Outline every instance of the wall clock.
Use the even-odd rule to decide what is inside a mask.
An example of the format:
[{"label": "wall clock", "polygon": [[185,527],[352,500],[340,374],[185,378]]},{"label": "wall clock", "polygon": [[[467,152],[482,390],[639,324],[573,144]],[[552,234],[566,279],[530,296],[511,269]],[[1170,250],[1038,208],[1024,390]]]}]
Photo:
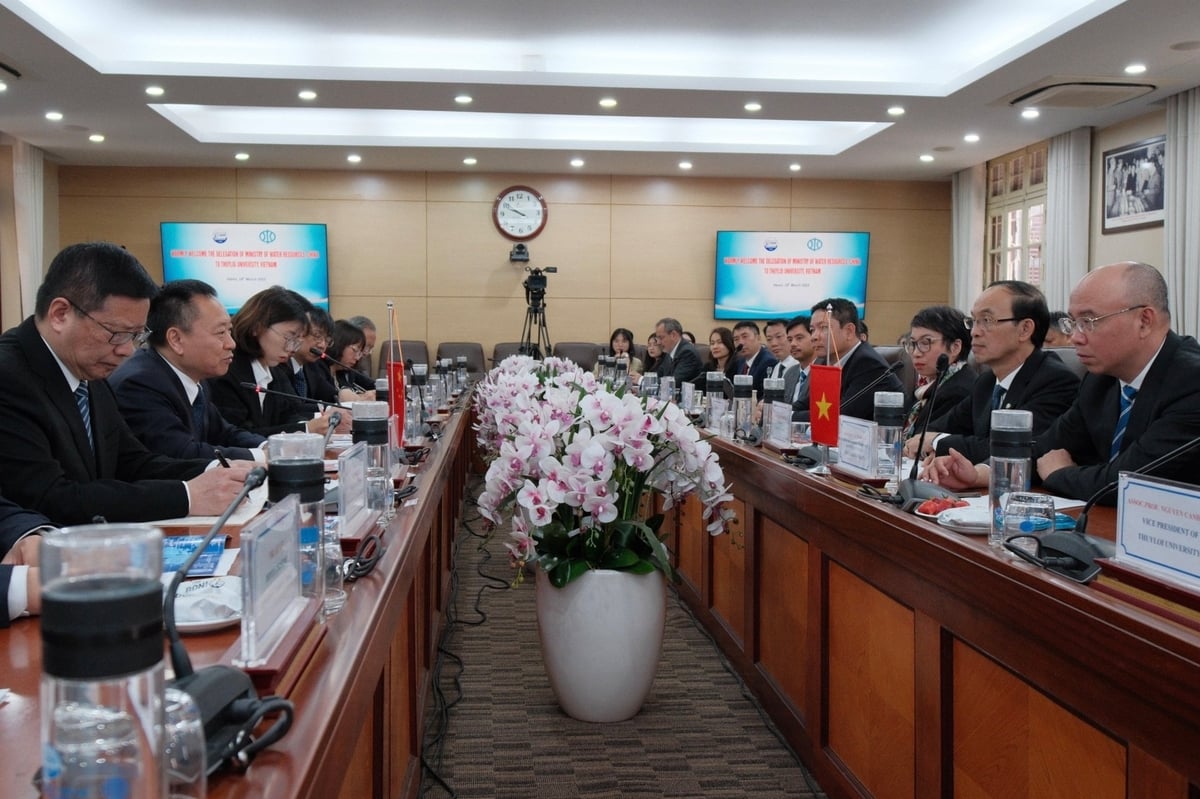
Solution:
[{"label": "wall clock", "polygon": [[517,185],[504,189],[495,199],[492,210],[492,216],[494,223],[501,234],[512,240],[525,241],[536,237],[545,227],[548,217],[548,208],[545,200],[537,191],[529,187]]}]

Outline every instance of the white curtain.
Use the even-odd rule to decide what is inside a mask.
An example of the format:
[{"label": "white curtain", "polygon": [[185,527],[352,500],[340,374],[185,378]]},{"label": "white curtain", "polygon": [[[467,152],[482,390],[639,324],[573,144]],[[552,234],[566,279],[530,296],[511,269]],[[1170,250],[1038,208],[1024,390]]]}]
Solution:
[{"label": "white curtain", "polygon": [[1046,211],[1044,237],[1042,289],[1051,310],[1066,309],[1071,288],[1087,273],[1089,264],[1089,215],[1091,156],[1091,128],[1079,128],[1051,138],[1048,151]]},{"label": "white curtain", "polygon": [[1169,288],[1173,330],[1180,333],[1195,336],[1200,328],[1200,222],[1200,147],[1200,86],[1167,98],[1167,111],[1165,156],[1166,164],[1165,187],[1164,274]]},{"label": "white curtain", "polygon": [[39,149],[19,140],[13,145],[13,182],[16,243],[21,299],[22,317],[33,313],[37,288],[42,281],[44,258],[44,153]]},{"label": "white curtain", "polygon": [[986,221],[986,167],[982,164],[957,172],[952,177],[952,259],[950,305],[968,311],[983,288],[983,283]]}]

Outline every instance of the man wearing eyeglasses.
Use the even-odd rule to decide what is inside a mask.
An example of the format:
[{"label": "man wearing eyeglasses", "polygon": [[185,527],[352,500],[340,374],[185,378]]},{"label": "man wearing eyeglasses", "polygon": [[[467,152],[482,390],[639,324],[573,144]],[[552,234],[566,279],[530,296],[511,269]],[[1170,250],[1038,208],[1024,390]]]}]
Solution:
[{"label": "man wearing eyeglasses", "polygon": [[124,421],[106,379],[146,338],[148,308],[157,288],[137,259],[120,247],[105,242],[70,245],[55,257],[36,296],[35,314],[0,338],[0,371],[6,378],[0,390],[0,491],[15,503],[39,511],[58,524],[81,524],[100,516],[110,521],[146,521],[197,514],[216,515],[236,496],[250,465],[206,471],[209,459],[178,459],[152,454],[135,438]]},{"label": "man wearing eyeglasses", "polygon": [[930,421],[923,457],[933,452],[940,456],[954,450],[974,464],[990,458],[990,427],[992,411],[999,408],[1025,410],[1032,412],[1034,436],[1042,433],[1070,406],[1078,389],[1080,379],[1056,356],[1047,354],[1042,347],[1049,325],[1049,309],[1041,291],[1026,282],[1005,280],[991,283],[973,304],[970,316],[965,321],[971,334],[971,349],[977,363],[989,367],[978,376],[970,394],[941,416]]},{"label": "man wearing eyeglasses", "polygon": [[[1045,489],[1056,495],[1085,500],[1117,479],[1119,472],[1137,470],[1200,435],[1200,345],[1193,339],[1171,332],[1167,285],[1158,270],[1144,263],[1127,262],[1104,266],[1087,274],[1071,292],[1067,318],[1060,323],[1088,372],[1071,407],[1033,444],[1037,473]],[[927,478],[951,488],[988,484],[987,466],[974,466],[959,456],[935,459]],[[1195,483],[1200,457],[1193,452],[1156,468],[1154,475]],[[1102,500],[1112,505],[1115,494]]]}]

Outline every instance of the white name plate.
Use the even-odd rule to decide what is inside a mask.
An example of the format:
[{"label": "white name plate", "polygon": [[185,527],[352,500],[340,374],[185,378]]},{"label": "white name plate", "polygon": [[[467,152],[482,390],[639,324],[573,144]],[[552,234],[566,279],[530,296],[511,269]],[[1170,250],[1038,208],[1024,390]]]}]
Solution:
[{"label": "white name plate", "polygon": [[875,422],[843,415],[839,417],[838,444],[838,463],[839,469],[867,478],[873,478],[876,473],[878,450],[876,443],[877,439],[877,426]]},{"label": "white name plate", "polygon": [[769,415],[770,425],[770,435],[769,442],[778,448],[783,448],[791,446],[790,435],[793,409],[790,403],[774,401],[763,411]]},{"label": "white name plate", "polygon": [[1116,560],[1124,564],[1142,567],[1184,583],[1193,589],[1200,589],[1200,489],[1191,485],[1122,472],[1119,477]]},{"label": "white name plate", "polygon": [[301,579],[299,563],[299,495],[292,494],[245,525],[241,533],[243,610],[240,642],[241,658],[233,664],[244,668],[262,665],[295,621],[305,604],[301,591]]}]

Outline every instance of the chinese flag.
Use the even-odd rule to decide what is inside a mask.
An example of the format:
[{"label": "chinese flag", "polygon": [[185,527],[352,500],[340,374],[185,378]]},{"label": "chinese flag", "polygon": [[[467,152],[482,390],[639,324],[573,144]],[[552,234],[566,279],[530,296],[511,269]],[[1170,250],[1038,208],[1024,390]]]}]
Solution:
[{"label": "chinese flag", "polygon": [[396,436],[402,440],[394,442],[398,447],[403,445],[406,406],[405,365],[402,354],[399,350],[399,343],[396,341],[395,358],[387,363],[389,414],[397,417],[396,428]]},{"label": "chinese flag", "polygon": [[815,364],[810,367],[810,408],[811,438],[816,443],[837,447],[842,368],[837,366]]}]

